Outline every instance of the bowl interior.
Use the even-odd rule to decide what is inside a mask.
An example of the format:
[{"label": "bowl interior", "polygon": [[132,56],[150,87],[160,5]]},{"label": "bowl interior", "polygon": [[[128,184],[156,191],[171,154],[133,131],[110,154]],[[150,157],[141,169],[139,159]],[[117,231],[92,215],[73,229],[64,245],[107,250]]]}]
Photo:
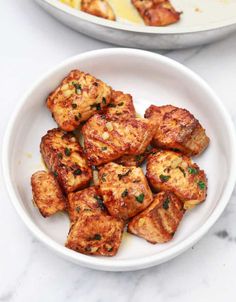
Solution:
[{"label": "bowl interior", "polygon": [[[24,97],[22,104],[15,115],[9,135],[7,168],[9,172],[11,190],[17,199],[18,206],[36,228],[37,231],[41,230],[44,235],[44,241],[50,241],[63,253],[68,255],[74,260],[86,265],[93,262],[95,266],[106,265],[111,268],[117,265],[122,260],[124,265],[137,262],[141,266],[144,259],[152,259],[156,257],[163,262],[166,254],[170,255],[172,250],[178,251],[178,246],[182,248],[185,241],[197,232],[206,222],[219,205],[230,174],[230,163],[232,156],[229,146],[230,142],[227,125],[220,106],[203,82],[196,76],[181,65],[161,56],[142,51],[128,50],[118,50],[112,49],[93,52],[75,57],[65,62],[49,73],[33,87],[31,91]],[[184,218],[173,240],[169,243],[153,245],[139,238],[125,233],[118,255],[112,258],[90,257],[73,252],[63,247],[69,228],[69,220],[66,214],[58,214],[53,217],[44,219],[33,205],[30,182],[31,173],[44,168],[39,150],[40,139],[48,130],[57,127],[45,105],[45,100],[47,96],[59,83],[69,71],[77,68],[88,72],[105,81],[115,89],[129,93],[133,96],[136,109],[138,113],[143,114],[146,108],[151,104],[161,105],[171,104],[188,109],[197,117],[206,129],[211,141],[207,150],[199,157],[194,159],[207,174],[209,183],[208,195],[206,202],[187,213]]]}]

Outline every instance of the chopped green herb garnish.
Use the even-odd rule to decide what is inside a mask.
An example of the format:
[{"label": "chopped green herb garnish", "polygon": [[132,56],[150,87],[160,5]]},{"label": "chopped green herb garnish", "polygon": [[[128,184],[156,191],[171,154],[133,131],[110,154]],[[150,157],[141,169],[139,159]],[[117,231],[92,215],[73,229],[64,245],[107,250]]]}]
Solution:
[{"label": "chopped green herb garnish", "polygon": [[101,147],[102,152],[103,151],[107,150],[107,147],[103,146],[105,147]]},{"label": "chopped green herb garnish", "polygon": [[78,205],[78,208],[77,206],[75,210],[78,212],[80,212],[81,209]]},{"label": "chopped green herb garnish", "polygon": [[77,168],[73,173],[75,176],[80,175],[82,174],[82,170],[79,168]]},{"label": "chopped green herb garnish", "polygon": [[101,240],[101,235],[99,234],[95,234],[93,238],[93,240]]},{"label": "chopped green herb garnish", "polygon": [[107,174],[105,173],[103,173],[101,178],[103,182],[106,182],[106,178]]},{"label": "chopped green herb garnish", "polygon": [[127,196],[128,196],[128,190],[126,189],[122,192],[121,197],[123,198]]},{"label": "chopped green herb garnish", "polygon": [[60,151],[57,155],[59,159],[62,159],[63,157],[63,155]]},{"label": "chopped green herb garnish", "polygon": [[141,155],[136,155],[135,158],[137,162],[138,160],[138,162],[143,160],[143,155],[139,154]]},{"label": "chopped green herb garnish", "polygon": [[164,208],[162,209],[168,210],[169,208],[170,199],[167,197],[163,203],[162,207]]},{"label": "chopped green herb garnish", "polygon": [[189,173],[194,175],[198,174],[198,170],[194,168],[190,167],[188,167],[188,171]]},{"label": "chopped green herb garnish", "polygon": [[139,194],[141,195],[135,196],[137,202],[142,203],[144,199],[144,194],[143,193]]},{"label": "chopped green herb garnish", "polygon": [[82,90],[82,88],[80,84],[73,82],[72,83],[75,88],[75,92],[78,94],[80,94]]},{"label": "chopped green herb garnish", "polygon": [[115,108],[117,106],[113,103],[111,103],[107,105],[109,106],[107,107]]},{"label": "chopped green herb garnish", "polygon": [[78,117],[80,120],[81,116],[81,113],[78,113]]},{"label": "chopped green herb garnish", "polygon": [[71,150],[70,149],[66,147],[64,151],[64,152],[66,156],[70,156],[71,154]]},{"label": "chopped green herb garnish", "polygon": [[100,109],[101,111],[101,107],[100,103],[95,103],[89,106],[91,107],[89,108],[93,109],[94,108],[99,111]]},{"label": "chopped green herb garnish", "polygon": [[117,105],[119,106],[123,106],[124,104],[124,102],[121,102]]},{"label": "chopped green herb garnish", "polygon": [[202,181],[200,181],[199,180],[198,185],[201,190],[204,190],[206,188],[206,184]]},{"label": "chopped green herb garnish", "polygon": [[77,108],[77,104],[73,103],[72,102],[72,107],[73,109]]},{"label": "chopped green herb garnish", "polygon": [[113,247],[110,247],[106,249],[108,250],[106,251],[111,252],[113,249]]},{"label": "chopped green herb garnish", "polygon": [[53,173],[56,178],[58,176],[58,172],[54,171]]},{"label": "chopped green herb garnish", "polygon": [[106,104],[106,98],[104,96],[102,99],[102,103],[105,104]]},{"label": "chopped green herb garnish", "polygon": [[97,171],[98,170],[96,166],[92,165],[94,166],[91,167],[93,171]]},{"label": "chopped green herb garnish", "polygon": [[165,175],[161,174],[159,177],[162,182],[167,182],[170,178],[170,176],[169,175]]},{"label": "chopped green herb garnish", "polygon": [[178,166],[178,168],[183,174],[185,178],[186,174],[185,171],[182,167]]},{"label": "chopped green herb garnish", "polygon": [[150,152],[152,150],[152,146],[150,144],[146,149],[147,152]]},{"label": "chopped green herb garnish", "polygon": [[130,168],[128,171],[122,174],[118,174],[118,176],[119,180],[120,180],[124,177],[128,175],[131,171]]},{"label": "chopped green herb garnish", "polygon": [[102,197],[101,197],[97,195],[92,196],[95,198],[98,203],[99,206],[104,212],[105,208]]}]

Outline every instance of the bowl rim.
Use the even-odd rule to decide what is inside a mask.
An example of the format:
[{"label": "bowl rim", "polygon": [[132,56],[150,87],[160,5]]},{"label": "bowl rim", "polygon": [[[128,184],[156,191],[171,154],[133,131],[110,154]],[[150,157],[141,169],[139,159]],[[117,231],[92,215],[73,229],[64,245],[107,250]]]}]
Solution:
[{"label": "bowl rim", "polygon": [[120,30],[146,34],[172,35],[175,34],[185,34],[198,33],[220,29],[231,26],[236,25],[236,17],[221,21],[213,22],[207,25],[203,26],[200,25],[182,29],[174,28],[172,26],[160,27],[156,27],[141,25],[135,25],[122,23],[104,19],[99,17],[88,14],[79,10],[74,9],[63,3],[59,2],[59,0],[36,0],[38,3],[43,2],[55,8],[55,9],[67,14],[95,24],[113,29],[117,29]]},{"label": "bowl rim", "polygon": [[[22,97],[16,107],[11,117],[7,126],[3,141],[2,164],[4,181],[11,201],[17,212],[26,225],[38,239],[62,256],[80,265],[100,270],[115,271],[125,271],[141,269],[163,263],[176,256],[195,244],[210,228],[216,221],[222,213],[229,201],[231,195],[233,191],[236,180],[236,171],[234,168],[236,164],[236,138],[233,123],[229,114],[226,110],[224,106],[214,92],[202,78],[188,68],[174,60],[158,54],[143,50],[124,48],[110,48],[90,51],[68,58],[55,66],[41,76]],[[225,123],[229,137],[229,147],[231,158],[230,170],[220,200],[217,205],[203,225],[182,241],[169,249],[150,256],[146,256],[128,260],[124,259],[120,259],[113,261],[106,258],[102,258],[93,257],[77,253],[63,246],[55,241],[47,235],[37,226],[26,212],[18,200],[17,194],[11,181],[10,172],[10,159],[9,157],[12,139],[14,136],[15,123],[21,109],[24,105],[30,94],[47,78],[51,76],[59,70],[78,60],[81,60],[98,56],[111,55],[137,55],[162,62],[173,68],[177,68],[183,72],[201,85],[214,100],[214,105],[216,105],[220,111]]]}]

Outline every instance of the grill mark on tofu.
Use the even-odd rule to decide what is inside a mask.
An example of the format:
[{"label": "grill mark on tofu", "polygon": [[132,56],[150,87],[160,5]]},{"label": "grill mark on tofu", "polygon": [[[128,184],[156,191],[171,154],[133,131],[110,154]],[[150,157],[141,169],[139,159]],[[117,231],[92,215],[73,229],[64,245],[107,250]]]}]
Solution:
[{"label": "grill mark on tofu", "polygon": [[124,222],[121,220],[107,215],[86,211],[82,211],[78,216],[76,221],[72,224],[67,238],[66,247],[81,253],[89,255],[114,256],[117,252],[121,242],[124,226]]},{"label": "grill mark on tofu", "polygon": [[143,210],[151,203],[153,198],[152,193],[149,187],[146,179],[141,168],[131,167],[128,168],[114,163],[108,163],[101,168],[99,172],[100,191],[103,197],[105,206],[106,206],[108,211],[112,216],[120,218],[125,220],[129,218],[134,216]]},{"label": "grill mark on tofu", "polygon": [[156,132],[153,138],[152,142],[154,146],[159,147],[165,149],[170,149],[177,150],[189,156],[199,155],[205,150],[209,143],[209,139],[206,134],[204,129],[199,122],[190,112],[185,109],[178,108],[171,105],[159,106],[152,105],[145,111],[145,117],[149,119],[155,120],[157,124]]},{"label": "grill mark on tofu", "polygon": [[140,15],[143,19],[146,25],[151,26],[165,26],[179,21],[181,13],[176,11],[169,0],[132,0],[132,3],[138,11]]},{"label": "grill mark on tofu", "polygon": [[[169,192],[161,192],[155,196],[153,201],[149,207],[145,210],[136,216],[129,222],[128,227],[128,231],[133,234],[143,238],[150,242],[154,244],[159,243],[163,243],[171,240],[175,233],[184,214],[183,204],[173,193]],[[168,203],[165,201],[168,200]]]},{"label": "grill mark on tofu", "polygon": [[[91,75],[78,70],[73,70],[68,74],[57,88],[47,97],[47,106],[52,113],[55,120],[61,129],[68,131],[73,131],[84,121],[85,121],[97,112],[101,111],[110,103],[111,95],[111,87],[100,80]],[[106,103],[102,102],[105,98]]]},{"label": "grill mark on tofu", "polygon": [[83,126],[82,130],[87,159],[91,165],[100,165],[119,158],[120,157],[125,154],[133,155],[137,155],[144,153],[154,134],[155,130],[155,122],[142,118],[132,118],[128,120],[118,120],[114,121],[107,119],[104,115],[102,116],[97,114],[90,118],[88,122]]},{"label": "grill mark on tofu", "polygon": [[107,0],[81,0],[81,10],[89,14],[106,19],[114,21],[116,20],[116,17],[112,8]]},{"label": "grill mark on tofu", "polygon": [[91,169],[88,165],[82,149],[74,136],[70,133],[66,133],[59,129],[54,129],[48,131],[46,135],[42,137],[40,148],[42,156],[46,165],[54,174],[57,178],[58,181],[63,188],[65,192],[72,192],[78,189],[81,189],[87,186],[89,182],[92,177],[92,173]]},{"label": "grill mark on tofu", "polygon": [[67,208],[67,204],[66,199],[63,194],[60,187],[52,173],[44,171],[38,171],[32,175],[31,179],[31,183],[33,196],[33,202],[38,208],[43,217],[48,217],[58,212],[58,211],[62,211]]},{"label": "grill mark on tofu", "polygon": [[157,191],[171,191],[177,195],[184,203],[186,208],[189,208],[197,204],[202,202],[206,199],[207,191],[207,179],[204,171],[199,168],[197,164],[193,163],[190,158],[179,153],[171,151],[160,151],[154,154],[149,155],[147,162],[147,177],[153,189]]}]

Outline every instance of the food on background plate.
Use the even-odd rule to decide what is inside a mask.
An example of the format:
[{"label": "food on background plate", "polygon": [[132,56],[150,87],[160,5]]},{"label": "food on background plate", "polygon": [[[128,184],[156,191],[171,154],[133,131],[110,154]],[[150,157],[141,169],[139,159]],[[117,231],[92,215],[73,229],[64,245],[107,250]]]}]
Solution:
[{"label": "food on background plate", "polygon": [[153,198],[152,193],[150,189],[147,181],[141,168],[133,167],[125,167],[112,162],[103,166],[99,171],[99,179],[100,191],[104,201],[106,207],[111,215],[126,220],[136,215],[143,210],[152,202]]},{"label": "food on background plate", "polygon": [[87,186],[89,182],[92,177],[92,170],[88,165],[82,148],[76,140],[75,136],[71,133],[67,133],[57,128],[48,131],[42,138],[40,146],[40,150],[44,161],[48,169],[53,172],[59,183],[62,187],[64,192],[72,192],[76,190],[81,189]]},{"label": "food on background plate", "polygon": [[150,184],[155,191],[170,191],[174,193],[183,202],[186,209],[194,206],[202,202],[206,199],[207,191],[207,179],[205,173],[188,157],[179,153],[172,151],[163,150],[155,152],[148,157],[147,162],[147,173],[146,175],[148,179]]},{"label": "food on background plate", "polygon": [[[71,225],[65,246],[80,253],[91,255],[114,256],[119,249],[125,225],[128,224],[128,232],[143,238],[152,243],[163,243],[172,239],[186,210],[194,207],[205,200],[207,195],[207,179],[205,173],[187,155],[197,155],[203,152],[208,145],[209,141],[204,129],[193,115],[189,111],[169,105],[165,106],[156,106],[152,105],[146,110],[145,118],[137,117],[131,95],[118,91],[113,90],[110,86],[90,75],[78,70],[72,70],[47,100],[47,106],[52,112],[59,127],[48,131],[41,139],[40,150],[44,161],[49,172],[41,171],[34,173],[31,179],[34,204],[35,203],[44,217],[52,215],[58,211],[67,210]],[[147,172],[145,176],[140,165],[144,163],[147,158]]]},{"label": "food on background plate", "polygon": [[52,173],[44,171],[38,171],[32,175],[31,179],[31,183],[33,195],[33,202],[38,208],[43,217],[48,217],[60,211],[66,210],[67,206],[66,198],[63,194],[61,189],[57,181]]},{"label": "food on background plate", "polygon": [[178,151],[189,156],[193,156],[201,154],[209,144],[209,139],[206,134],[205,130],[198,121],[188,110],[176,107],[171,105],[159,106],[152,105],[145,111],[145,117],[149,119],[154,120],[157,124],[157,129],[152,141],[153,145],[160,148],[177,150]]},{"label": "food on background plate", "polygon": [[155,128],[155,123],[151,120],[140,118],[131,118],[127,120],[112,120],[107,118],[106,115],[102,115],[96,114],[88,120],[88,122],[83,126],[82,131],[84,138],[85,151],[88,161],[92,165],[100,165],[117,159],[123,155],[127,154],[132,155],[138,155],[144,153],[154,134]]},{"label": "food on background plate", "polygon": [[181,13],[177,12],[172,5],[169,0],[132,0],[133,5],[134,5],[140,14],[144,21],[146,25],[153,26],[165,26],[176,22],[179,21]]},{"label": "food on background plate", "polygon": [[[102,0],[81,0],[80,6],[77,0],[60,0],[60,2],[64,3],[75,9],[80,9],[80,10],[95,16],[114,21],[129,21],[133,23],[143,23],[148,26],[166,26],[178,22],[180,18],[181,13],[175,10],[175,9],[169,0]],[[135,10],[138,12],[135,15]]]},{"label": "food on background plate", "polygon": [[85,121],[97,112],[99,112],[110,103],[111,95],[111,87],[110,87],[102,81],[87,73],[82,72],[78,70],[73,70],[66,76],[58,87],[51,93],[47,99],[47,105],[59,127],[66,131],[73,131],[84,121]]},{"label": "food on background plate", "polygon": [[129,222],[128,227],[128,232],[143,238],[149,242],[154,244],[167,242],[172,239],[176,231],[183,216],[185,211],[183,207],[183,203],[172,193],[167,191],[165,192],[161,192],[154,196],[154,200],[148,208],[141,213],[136,216]]},{"label": "food on background plate", "polygon": [[114,12],[112,8],[107,0],[81,0],[81,10],[89,14],[106,19],[115,21],[116,19]]}]

